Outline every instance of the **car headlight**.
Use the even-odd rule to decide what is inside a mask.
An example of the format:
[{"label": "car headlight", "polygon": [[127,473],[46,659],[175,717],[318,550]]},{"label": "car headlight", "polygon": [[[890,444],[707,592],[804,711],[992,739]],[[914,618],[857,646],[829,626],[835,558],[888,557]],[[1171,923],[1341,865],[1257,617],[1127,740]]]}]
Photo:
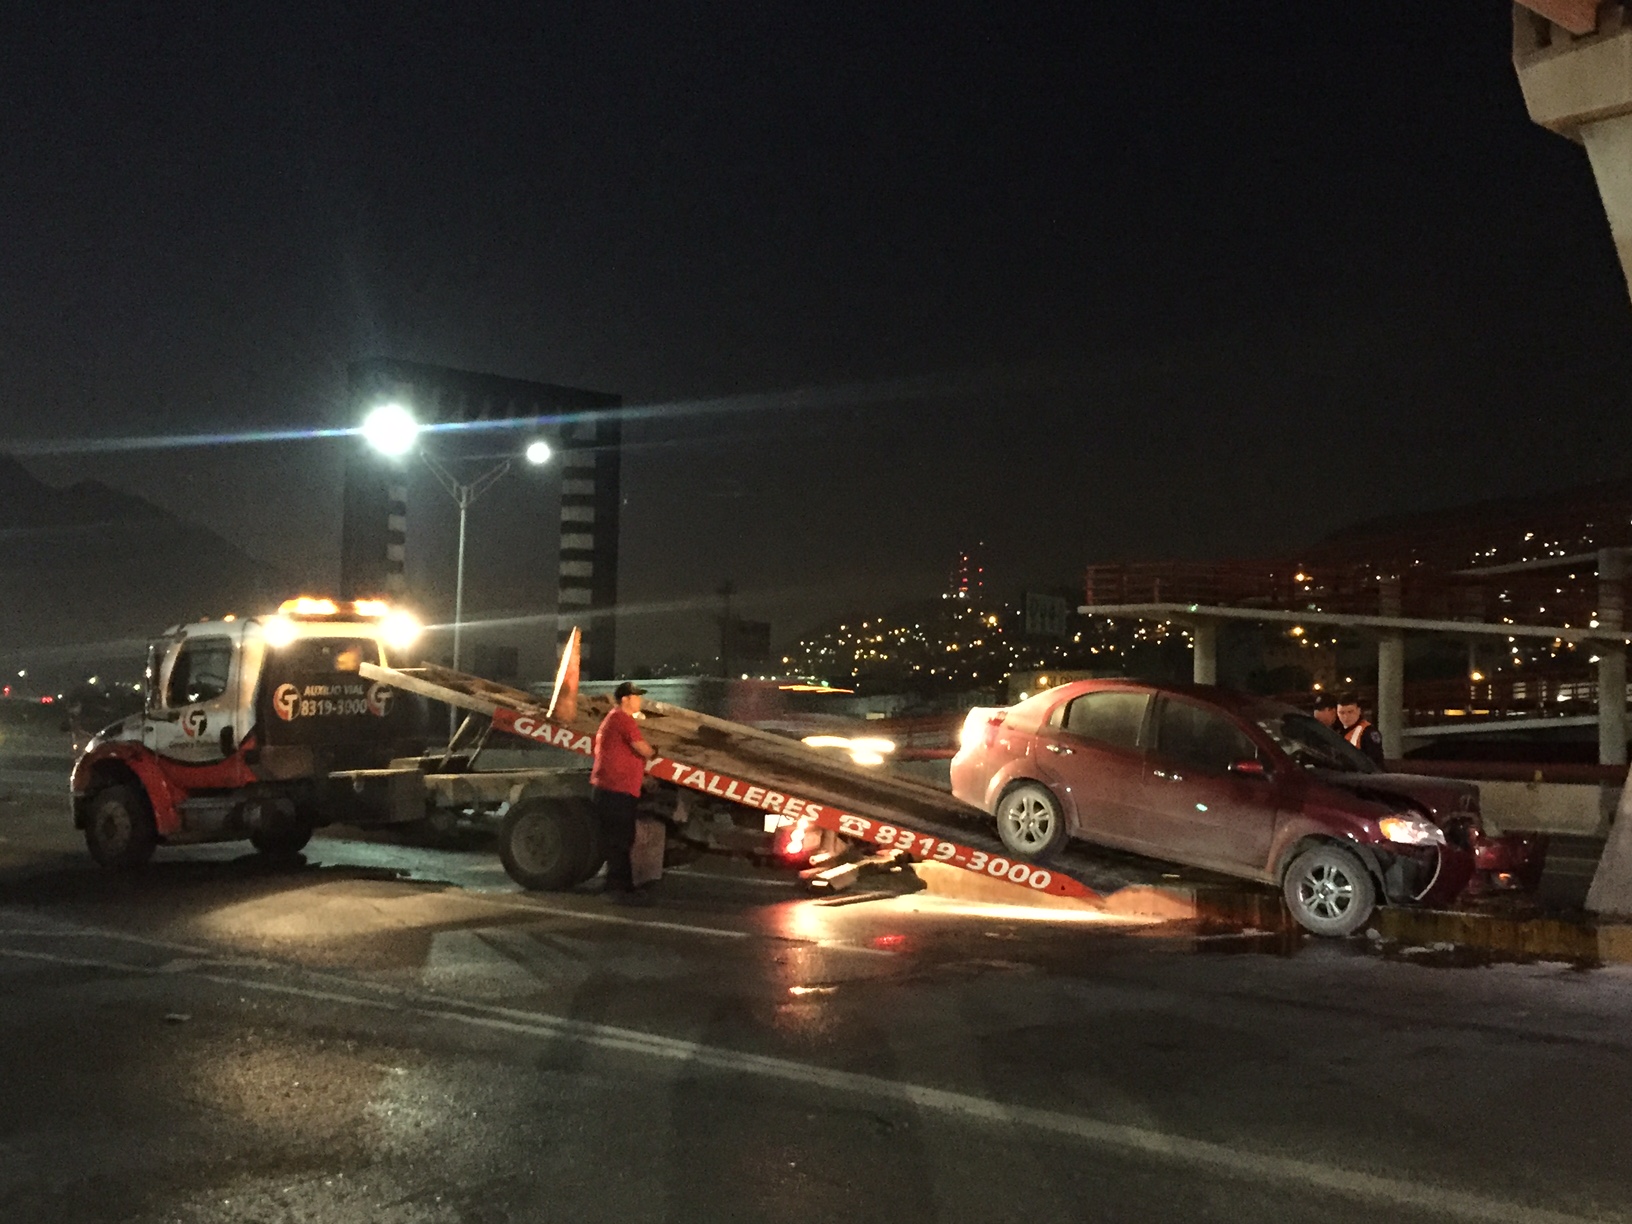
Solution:
[{"label": "car headlight", "polygon": [[1410,845],[1446,845],[1445,833],[1437,826],[1420,816],[1405,814],[1397,814],[1385,817],[1379,821],[1379,828],[1383,836],[1391,842]]}]

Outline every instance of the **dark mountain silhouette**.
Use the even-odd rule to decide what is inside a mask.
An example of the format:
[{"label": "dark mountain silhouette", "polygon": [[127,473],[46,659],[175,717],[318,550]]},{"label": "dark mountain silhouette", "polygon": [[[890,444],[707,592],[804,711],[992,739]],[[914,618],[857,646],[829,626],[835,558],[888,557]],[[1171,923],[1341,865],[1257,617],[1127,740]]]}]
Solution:
[{"label": "dark mountain silhouette", "polygon": [[118,666],[123,671],[139,668],[144,642],[169,624],[201,617],[265,610],[290,592],[289,582],[272,567],[255,560],[201,525],[181,519],[137,496],[88,480],[61,489],[42,483],[12,457],[0,455],[0,656],[66,678],[82,667]]}]

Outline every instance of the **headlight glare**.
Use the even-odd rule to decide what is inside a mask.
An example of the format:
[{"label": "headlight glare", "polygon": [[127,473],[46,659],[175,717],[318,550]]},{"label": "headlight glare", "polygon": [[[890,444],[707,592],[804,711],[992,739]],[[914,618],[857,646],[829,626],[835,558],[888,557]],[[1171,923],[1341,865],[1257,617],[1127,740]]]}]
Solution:
[{"label": "headlight glare", "polygon": [[1379,821],[1379,830],[1386,839],[1399,844],[1414,845],[1443,845],[1447,842],[1443,830],[1424,818],[1409,814],[1397,814],[1385,817]]},{"label": "headlight glare", "polygon": [[394,651],[406,651],[416,642],[421,632],[421,625],[417,618],[407,612],[399,610],[388,614],[381,623],[381,631],[387,645]]}]

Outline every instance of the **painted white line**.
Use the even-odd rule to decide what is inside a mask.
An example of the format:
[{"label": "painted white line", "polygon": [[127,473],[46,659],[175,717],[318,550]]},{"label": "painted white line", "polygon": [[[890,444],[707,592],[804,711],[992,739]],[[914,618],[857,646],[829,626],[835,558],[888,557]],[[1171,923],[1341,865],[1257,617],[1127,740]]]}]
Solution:
[{"label": "painted white line", "polygon": [[[411,991],[392,991],[401,1002],[344,992],[194,970],[185,976],[237,990],[289,996],[316,1002],[395,1012],[515,1034],[570,1041],[603,1049],[895,1102],[973,1122],[1008,1128],[1022,1126],[1070,1139],[1087,1146],[1253,1182],[1333,1194],[1364,1203],[1485,1224],[1603,1224],[1626,1215],[1582,1217],[1462,1192],[1452,1188],[1372,1174],[1307,1160],[1280,1156],[1148,1128],[1108,1122],[1064,1112],[1009,1104],[974,1095],[727,1049],[640,1031],[497,1006],[487,1006]],[[0,957],[155,977],[163,971],[109,961],[0,948]]]},{"label": "painted white line", "polygon": [[765,879],[746,876],[738,876],[715,872],[705,872],[686,867],[669,869],[666,876],[704,880],[783,890],[794,890],[800,886],[798,881],[778,879]]},{"label": "painted white line", "polygon": [[756,936],[755,932],[672,922],[664,920],[652,920],[552,906],[537,901],[504,901],[484,897],[482,902],[501,908],[612,925],[647,928],[727,939],[750,939]]}]

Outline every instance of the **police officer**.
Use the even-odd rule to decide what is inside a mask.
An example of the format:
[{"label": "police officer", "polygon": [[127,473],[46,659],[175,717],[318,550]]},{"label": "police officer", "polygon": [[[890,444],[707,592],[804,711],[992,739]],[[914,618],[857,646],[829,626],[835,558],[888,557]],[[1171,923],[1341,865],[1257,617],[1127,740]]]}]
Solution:
[{"label": "police officer", "polygon": [[592,794],[606,854],[606,877],[604,889],[617,902],[633,904],[650,903],[650,894],[635,889],[632,876],[631,853],[636,831],[636,809],[645,773],[645,763],[657,754],[642,735],[636,719],[645,691],[628,681],[619,684],[614,692],[614,704],[597,729],[593,743]]},{"label": "police officer", "polygon": [[1358,694],[1349,690],[1338,697],[1336,710],[1338,722],[1338,729],[1350,745],[1358,749],[1379,766],[1383,766],[1384,758],[1380,733],[1371,723],[1363,718]]}]

